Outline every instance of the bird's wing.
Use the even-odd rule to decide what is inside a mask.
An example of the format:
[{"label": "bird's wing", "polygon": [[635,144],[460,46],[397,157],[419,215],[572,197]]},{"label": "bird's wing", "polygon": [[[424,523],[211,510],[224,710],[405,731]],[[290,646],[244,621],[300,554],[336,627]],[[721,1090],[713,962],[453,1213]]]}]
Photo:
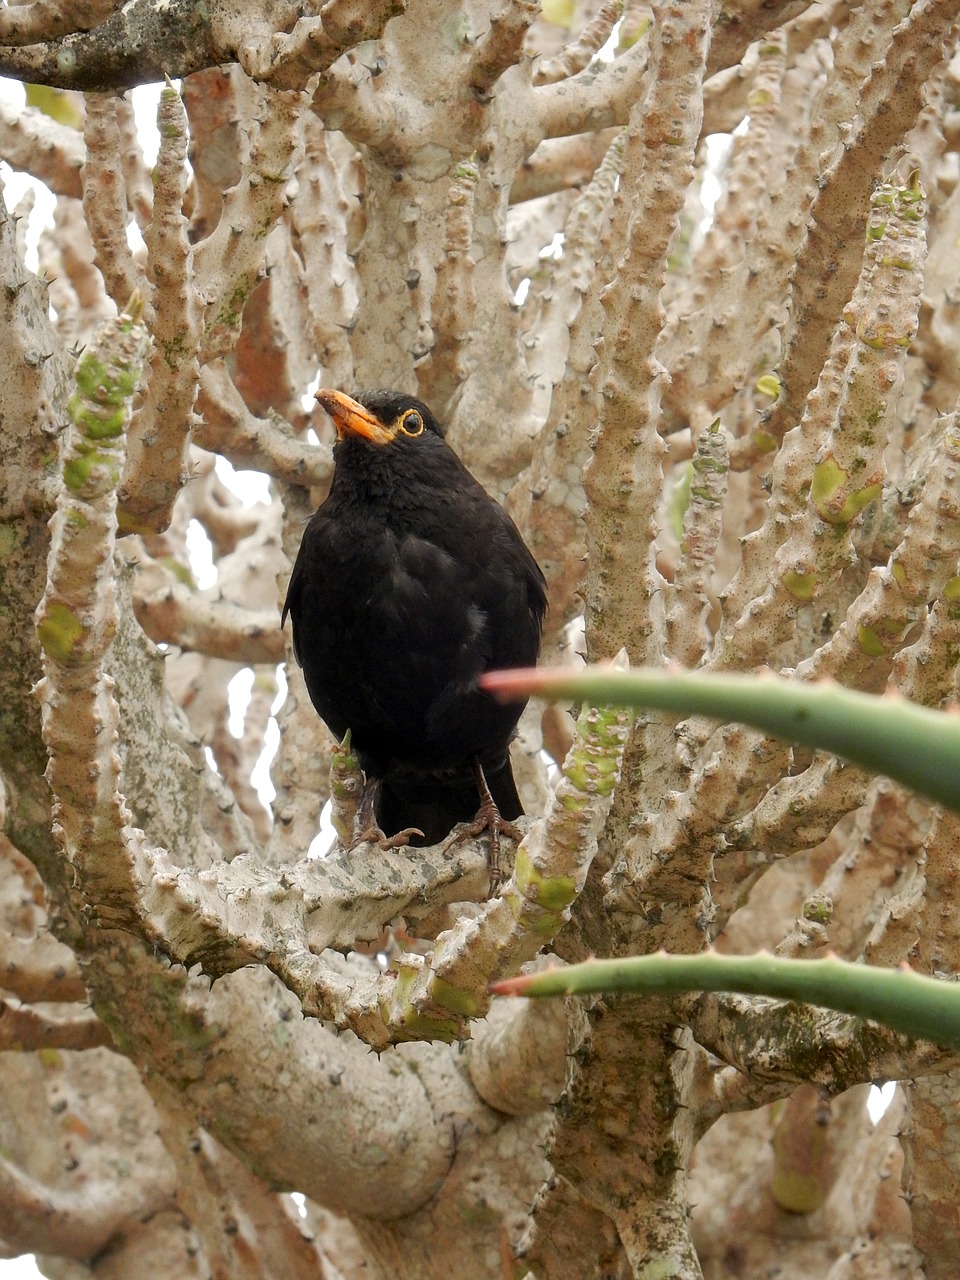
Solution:
[{"label": "bird's wing", "polygon": [[540,626],[529,623],[524,584],[511,580],[506,594],[490,568],[481,573],[432,539],[409,534],[395,540],[364,604],[368,622],[355,637],[355,671],[359,673],[357,717],[362,713],[384,728],[398,758],[419,758],[437,767],[468,757],[495,742],[506,745],[517,717],[477,688],[477,678],[503,655],[512,656],[518,632],[534,632],[522,648],[527,661],[535,660]]},{"label": "bird's wing", "polygon": [[362,520],[347,520],[327,503],[312,519],[292,575],[283,612],[292,615],[294,648],[314,704],[336,735],[351,727],[355,743],[371,760],[375,753],[437,768],[479,753],[504,751],[516,724],[517,707],[503,707],[475,686],[479,675],[493,667],[532,665],[537,659],[546,597],[542,576],[507,514],[464,472],[454,487],[433,491],[405,517],[385,523],[367,509]]},{"label": "bird's wing", "polygon": [[281,628],[285,625],[288,614],[292,616],[293,625],[292,630],[293,651],[296,660],[302,667],[302,659],[299,651],[297,619],[299,615],[299,608],[303,579],[302,557],[299,555],[292,572],[281,614]]},{"label": "bird's wing", "polygon": [[[446,520],[418,552],[424,560],[416,575],[429,584],[431,599],[446,620],[442,660],[433,668],[446,677],[432,684],[425,722],[430,740],[466,744],[472,737],[481,755],[492,749],[505,750],[516,724],[519,707],[499,704],[477,686],[478,676],[490,669],[536,664],[546,606],[545,580],[510,517],[478,487],[478,501],[472,508],[461,500],[462,526]],[[446,572],[436,572],[439,555],[449,566]],[[469,536],[457,536],[461,527]],[[429,661],[429,645],[424,660]]]}]

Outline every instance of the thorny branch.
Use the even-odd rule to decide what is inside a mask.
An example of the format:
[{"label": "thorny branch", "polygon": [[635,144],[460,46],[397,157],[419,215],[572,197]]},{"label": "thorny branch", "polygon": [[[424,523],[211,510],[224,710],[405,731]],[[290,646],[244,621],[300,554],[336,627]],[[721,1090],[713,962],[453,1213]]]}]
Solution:
[{"label": "thorny branch", "polygon": [[[521,748],[530,816],[514,867],[492,900],[484,847],[305,856],[318,830],[332,746],[290,662],[269,813],[250,782],[269,728],[284,640],[277,623],[291,555],[332,474],[329,427],[308,406],[311,385],[395,384],[429,399],[473,470],[508,502],[551,582],[549,645],[604,656],[750,669],[758,663],[941,704],[957,694],[958,569],[957,184],[954,0],[762,3],[625,5],[615,57],[596,58],[622,7],[579,3],[565,32],[524,4],[331,4],[37,3],[0,8],[0,72],[62,87],[79,131],[33,107],[0,113],[2,156],[48,183],[58,208],[39,245],[46,285],[23,267],[26,222],[0,224],[2,551],[3,805],[9,844],[0,953],[0,1039],[28,1072],[36,1047],[64,1089],[96,1069],[102,1097],[128,1068],[144,1113],[141,1079],[117,1052],[59,1053],[114,1042],[148,1080],[174,1160],[179,1201],[232,1206],[261,1274],[317,1275],[322,1251],[282,1226],[272,1186],[295,1186],[353,1222],[364,1258],[435,1276],[450,1258],[430,1233],[453,1221],[465,1279],[487,1277],[515,1245],[546,1280],[567,1275],[570,1256],[605,1274],[698,1274],[737,1246],[760,1275],[774,1240],[784,1275],[800,1277],[863,1246],[871,1265],[937,1268],[955,1169],[953,1066],[941,1055],[862,1025],[745,998],[506,1012],[486,1024],[487,981],[552,945],[565,960],[653,947],[822,952],[956,973],[958,823],[881,780],[736,727],[642,720],[627,745],[619,791],[623,725],[584,726],[559,789],[548,787],[538,746],[570,732],[528,711]],[[72,1184],[36,1168],[1,1112],[0,1231],[10,1248],[50,1247],[77,1259],[192,1229],[172,1208],[169,1167],[87,1213]],[[857,1129],[863,1098],[849,1089],[833,1105],[845,1160],[862,1157],[862,1203],[834,1206],[823,1240],[784,1228],[783,1172],[822,1116],[793,1085],[810,1081],[832,1093],[879,1075],[904,1079],[912,1208],[884,1201],[895,1135]],[[167,73],[187,80],[161,94],[161,154],[149,183],[120,90]],[[740,126],[721,169],[722,195],[704,231],[705,133]],[[689,1193],[678,1173],[713,1122],[741,1125],[742,1170],[702,1142]],[[214,457],[270,477],[270,503],[246,508],[214,471]],[[210,536],[217,584],[197,591],[186,546],[193,521]],[[241,738],[230,733],[227,688],[246,666],[254,687]],[[154,345],[147,354],[136,314],[111,320],[106,348],[96,329],[137,288]],[[204,1257],[237,1266],[229,1232],[204,1223]],[[31,618],[41,596],[43,736],[30,687],[39,674]],[[477,1029],[467,1072],[447,1047],[398,1041],[464,1038]],[[743,1113],[785,1098],[779,1120]],[[378,949],[387,965],[339,953]],[[334,1025],[385,1051],[376,1059]],[[829,1189],[827,1163],[804,1175]],[[130,424],[123,471],[116,430]],[[327,1217],[315,1241],[347,1228]],[[82,351],[70,403],[71,350]]]}]

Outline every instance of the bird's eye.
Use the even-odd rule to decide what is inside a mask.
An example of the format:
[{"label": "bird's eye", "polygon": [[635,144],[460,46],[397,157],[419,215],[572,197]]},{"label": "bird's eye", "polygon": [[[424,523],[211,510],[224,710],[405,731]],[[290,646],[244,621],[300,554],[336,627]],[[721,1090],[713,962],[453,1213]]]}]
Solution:
[{"label": "bird's eye", "polygon": [[410,410],[403,414],[399,424],[399,430],[410,437],[415,437],[420,435],[424,429],[424,423],[421,415],[415,410]]}]

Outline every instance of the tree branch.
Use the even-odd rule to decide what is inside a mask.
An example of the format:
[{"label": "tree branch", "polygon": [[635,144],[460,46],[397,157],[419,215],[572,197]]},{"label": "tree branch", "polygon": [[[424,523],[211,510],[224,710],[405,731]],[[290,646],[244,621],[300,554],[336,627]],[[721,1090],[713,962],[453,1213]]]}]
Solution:
[{"label": "tree branch", "polygon": [[0,1157],[0,1236],[8,1248],[17,1252],[49,1253],[83,1261],[98,1253],[123,1225],[139,1216],[153,1212],[170,1193],[163,1187],[161,1175],[156,1174],[144,1181],[134,1178],[117,1178],[115,1169],[110,1177],[100,1176],[74,1189],[55,1187],[32,1176],[8,1159]]},{"label": "tree branch", "polygon": [[0,938],[0,988],[10,992],[25,1003],[50,1002],[61,1003],[86,1001],[86,991],[73,953],[48,933],[42,932],[27,939],[5,935]]},{"label": "tree branch", "polygon": [[490,25],[471,48],[465,75],[467,82],[478,94],[487,95],[504,72],[520,60],[527,31],[537,15],[540,5],[533,0],[513,0],[490,15]]},{"label": "tree branch", "polygon": [[278,89],[298,89],[315,74],[326,72],[344,52],[364,42],[378,40],[389,20],[404,11],[407,0],[366,0],[327,0],[318,16],[300,17],[289,34],[278,34],[268,41],[259,43],[251,40],[240,52],[240,61],[248,75],[262,82],[268,82]]},{"label": "tree branch", "polygon": [[231,350],[239,333],[244,307],[263,268],[265,240],[286,203],[285,185],[296,169],[302,149],[302,103],[299,91],[273,91],[264,87],[257,90],[260,101],[240,181],[225,194],[218,224],[194,251],[195,287],[206,303],[200,345],[200,359],[204,363]]},{"label": "tree branch", "polygon": [[[0,102],[0,152],[11,167],[31,174],[40,179],[56,194],[79,198],[82,194],[82,169],[85,153],[82,136],[76,129],[58,123],[34,107],[26,106],[16,110],[5,102]],[[2,9],[1,13],[16,12],[20,10]]]},{"label": "tree branch", "polygon": [[655,607],[659,576],[649,553],[638,572],[635,549],[653,547],[652,521],[659,491],[663,449],[657,428],[664,371],[654,352],[665,318],[661,297],[670,247],[676,236],[684,191],[692,174],[701,121],[703,68],[709,43],[709,26],[702,6],[663,5],[659,11],[651,55],[654,76],[647,97],[635,103],[626,136],[619,192],[615,200],[613,238],[620,258],[613,281],[601,298],[605,314],[604,335],[594,376],[601,407],[599,431],[584,482],[589,503],[587,527],[591,561],[586,590],[588,650],[593,658],[609,658],[624,644],[632,662],[658,662],[662,651],[662,628]]},{"label": "tree branch", "polygon": [[146,399],[132,420],[124,474],[119,492],[121,528],[128,532],[162,531],[169,524],[177,495],[187,478],[193,407],[198,393],[199,365],[197,353],[200,339],[197,296],[193,280],[193,254],[182,204],[187,191],[187,123],[180,96],[168,85],[162,92],[158,109],[159,151],[154,174],[153,214],[146,234],[154,316],[153,345]]},{"label": "tree branch", "polygon": [[268,418],[258,418],[249,411],[222,361],[217,360],[201,369],[200,388],[196,408],[202,419],[194,431],[195,443],[212,452],[219,452],[236,466],[257,469],[285,482],[302,487],[322,486],[328,484],[332,471],[332,454],[330,445],[312,445],[298,440],[287,421],[278,415]]},{"label": "tree branch", "polygon": [[151,577],[160,582],[145,590],[139,579],[134,595],[136,618],[154,643],[164,643],[243,665],[263,663],[277,664],[284,659],[284,642],[278,611],[255,611],[220,598],[216,594],[198,593],[181,584],[158,562],[146,557],[144,561],[152,571]]},{"label": "tree branch", "polygon": [[18,46],[40,41],[48,42],[71,33],[90,30],[98,26],[120,7],[124,0],[57,0],[56,4],[47,0],[33,0],[33,3],[5,7],[0,14],[0,45]]},{"label": "tree branch", "polygon": [[103,1045],[113,1046],[113,1040],[109,1030],[91,1010],[52,1011],[25,1005],[15,998],[0,996],[0,1051],[31,1051],[48,1048],[57,1048],[67,1050],[84,1050]]},{"label": "tree branch", "polygon": [[499,1111],[514,1115],[532,1114],[556,1102],[565,1087],[567,1075],[568,1017],[576,1015],[560,1001],[521,1000],[516,1001],[496,1000],[483,1020],[476,1024],[469,1050],[468,1066],[472,1082],[485,1102]]},{"label": "tree branch", "polygon": [[[699,998],[691,1015],[691,1028],[697,1041],[712,1053],[749,1077],[798,1083],[808,1081],[836,1095],[855,1084],[878,1080],[897,1079],[943,1070],[960,1062],[958,1054],[849,1015],[839,1014],[792,1003],[731,994],[707,994]],[[814,1057],[798,1073],[796,1064],[796,1046],[805,1046]]]},{"label": "tree branch", "polygon": [[193,0],[135,0],[113,10],[107,20],[88,32],[74,32],[49,41],[0,49],[0,74],[56,87],[94,92],[115,92],[164,79],[185,76],[204,67],[233,59],[234,50],[220,45],[215,30],[216,4],[197,6]]},{"label": "tree branch", "polygon": [[117,116],[117,99],[111,95],[87,94],[84,135],[86,152],[83,170],[83,204],[85,218],[95,250],[95,259],[109,295],[120,310],[135,290],[146,292],[146,284],[141,267],[134,259],[126,237],[126,227],[129,220],[126,186],[124,182],[120,132]]},{"label": "tree branch", "polygon": [[539,117],[540,137],[553,138],[590,132],[625,125],[640,94],[644,76],[647,72],[650,49],[649,37],[637,41],[623,56],[608,63],[593,63],[578,74],[555,83],[542,85],[534,90],[534,100]]},{"label": "tree branch", "polygon": [[116,534],[116,488],[123,459],[124,433],[149,340],[140,320],[143,302],[134,296],[130,311],[105,324],[77,367],[77,391],[70,402],[71,423],[66,432],[61,459],[63,480],[53,520],[46,589],[37,611],[37,632],[43,652],[45,676],[39,687],[44,739],[51,757],[47,777],[56,798],[57,832],[63,853],[83,882],[91,907],[105,913],[134,891],[130,842],[143,841],[142,832],[130,832],[130,815],[119,789],[120,762],[116,749],[119,717],[113,687],[104,665],[118,625],[113,554]]},{"label": "tree branch", "polygon": [[840,249],[858,241],[861,227],[866,223],[873,186],[890,151],[892,139],[900,139],[915,121],[922,105],[924,85],[951,45],[944,34],[960,10],[958,0],[920,0],[890,35],[885,54],[871,66],[859,94],[853,128],[846,131],[837,154],[818,183],[805,242],[797,256],[791,280],[791,305],[779,370],[781,397],[759,429],[777,442],[798,419],[825,359],[836,321],[850,297],[856,281],[856,256]]}]

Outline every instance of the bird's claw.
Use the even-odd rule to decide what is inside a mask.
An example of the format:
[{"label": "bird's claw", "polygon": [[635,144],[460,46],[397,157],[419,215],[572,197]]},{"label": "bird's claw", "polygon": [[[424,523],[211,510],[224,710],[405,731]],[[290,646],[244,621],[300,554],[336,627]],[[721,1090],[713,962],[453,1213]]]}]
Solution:
[{"label": "bird's claw", "polygon": [[350,853],[362,844],[371,843],[376,843],[379,849],[384,851],[406,847],[414,837],[424,838],[424,834],[419,828],[413,827],[405,828],[389,838],[378,826],[374,824],[366,827],[347,847],[346,852]]},{"label": "bird's claw", "polygon": [[505,835],[519,845],[524,833],[513,822],[503,819],[495,803],[490,798],[489,802],[482,803],[472,822],[464,826],[451,837],[444,846],[443,852],[446,853],[457,844],[480,835],[485,831],[489,832],[490,840],[489,844],[488,861],[492,887],[496,887],[503,878],[503,874],[500,864],[500,836]]},{"label": "bird's claw", "polygon": [[407,827],[390,837],[385,837],[381,831],[381,838],[378,843],[380,849],[384,851],[391,849],[397,849],[406,847],[414,837],[424,838],[424,832],[416,827]]}]

